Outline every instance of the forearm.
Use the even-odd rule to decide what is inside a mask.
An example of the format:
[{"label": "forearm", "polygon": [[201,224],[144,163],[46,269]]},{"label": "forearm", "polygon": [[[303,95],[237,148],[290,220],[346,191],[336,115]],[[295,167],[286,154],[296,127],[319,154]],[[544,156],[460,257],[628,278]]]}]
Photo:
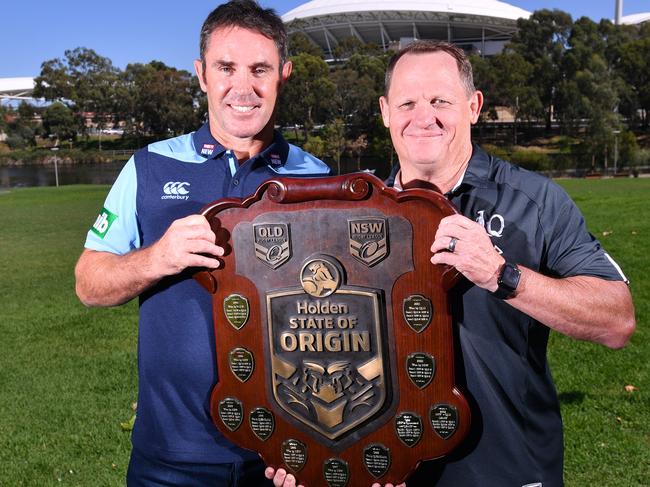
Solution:
[{"label": "forearm", "polygon": [[611,281],[589,276],[578,276],[559,279],[548,277],[520,266],[522,273],[516,296],[506,301],[511,305],[554,330],[575,339],[591,341],[612,348],[621,348],[627,343],[635,328],[634,310],[630,293],[626,283],[619,281]]},{"label": "forearm", "polygon": [[75,271],[76,283],[76,292],[81,302],[87,306],[116,306],[129,301],[160,280],[162,276],[154,270],[150,248],[145,248],[132,251],[124,255],[85,250],[78,261]]}]

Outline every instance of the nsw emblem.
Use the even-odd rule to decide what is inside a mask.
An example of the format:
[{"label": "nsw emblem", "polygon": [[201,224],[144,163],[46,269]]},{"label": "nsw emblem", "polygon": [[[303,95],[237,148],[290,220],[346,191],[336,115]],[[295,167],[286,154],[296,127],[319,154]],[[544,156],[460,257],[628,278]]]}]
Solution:
[{"label": "nsw emblem", "polygon": [[366,218],[358,219],[348,220],[349,238],[349,250],[351,255],[359,261],[369,267],[373,266],[386,258],[389,252],[387,225],[387,220],[382,218]]}]

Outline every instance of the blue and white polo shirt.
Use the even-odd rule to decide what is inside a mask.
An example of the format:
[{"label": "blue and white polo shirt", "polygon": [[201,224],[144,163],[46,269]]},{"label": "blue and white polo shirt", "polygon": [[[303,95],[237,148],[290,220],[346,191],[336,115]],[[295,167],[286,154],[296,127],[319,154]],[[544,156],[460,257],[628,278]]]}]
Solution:
[{"label": "blue and white polo shirt", "polygon": [[[164,279],[141,295],[138,348],[139,389],[137,418],[132,436],[133,446],[143,455],[161,460],[203,463],[228,463],[258,458],[256,454],[236,447],[220,435],[209,417],[210,393],[217,380],[211,297],[187,272]],[[85,248],[121,255],[156,242],[174,220],[197,213],[207,204],[225,197],[243,198],[252,194],[262,182],[277,176],[325,176],[331,171],[323,162],[285,141],[279,133],[275,133],[273,141],[264,151],[240,165],[233,152],[220,144],[211,134],[207,123],[196,132],[152,144],[136,152],[123,169],[105,200],[104,207],[87,236]]]}]

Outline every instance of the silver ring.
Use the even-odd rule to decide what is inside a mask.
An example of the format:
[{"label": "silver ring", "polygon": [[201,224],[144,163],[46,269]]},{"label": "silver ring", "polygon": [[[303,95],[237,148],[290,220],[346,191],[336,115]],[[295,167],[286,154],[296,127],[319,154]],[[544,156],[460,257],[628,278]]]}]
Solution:
[{"label": "silver ring", "polygon": [[455,249],[458,239],[454,237],[452,237],[447,247],[447,249],[448,251],[453,253]]}]

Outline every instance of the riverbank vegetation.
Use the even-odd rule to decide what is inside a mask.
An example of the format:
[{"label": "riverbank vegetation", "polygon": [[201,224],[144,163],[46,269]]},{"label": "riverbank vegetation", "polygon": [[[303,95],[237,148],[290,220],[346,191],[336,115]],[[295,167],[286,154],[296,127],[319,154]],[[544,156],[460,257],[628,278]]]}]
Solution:
[{"label": "riverbank vegetation", "polygon": [[[622,172],[631,173],[639,167],[650,165],[650,24],[616,26],[606,19],[597,23],[585,17],[575,20],[560,10],[540,10],[518,21],[519,31],[501,54],[487,57],[472,53],[476,84],[485,94],[485,109],[473,132],[475,141],[498,148],[499,153],[528,168],[547,171],[573,171],[578,174]],[[122,133],[123,149],[137,149],[146,138],[158,139],[192,131],[205,120],[206,100],[194,75],[156,61],[130,64],[123,70],[115,67],[111,60],[86,47],[66,50],[63,57],[44,61],[34,94],[54,103],[43,109],[24,105],[0,115],[0,130],[7,134],[5,151],[35,147],[40,139],[50,146],[71,146],[102,151],[110,144],[109,133]],[[384,175],[395,160],[389,137],[380,119],[377,99],[383,92],[385,66],[392,53],[350,37],[337,45],[334,60],[325,61],[323,52],[302,35],[296,34],[290,38],[290,55],[294,66],[292,78],[281,94],[276,120],[289,139],[327,161],[337,173],[361,169],[376,169]]]},{"label": "riverbank vegetation", "polygon": [[[73,266],[83,247],[84,237],[102,206],[108,186],[65,186],[58,188],[40,188],[13,190],[0,194],[0,266],[4,275],[0,282],[0,385],[0,484],[10,486],[123,486],[130,449],[129,421],[132,417],[137,394],[136,362],[137,303],[106,309],[84,309],[74,294]],[[588,485],[641,487],[647,484],[650,467],[649,445],[650,431],[650,368],[645,366],[650,352],[650,277],[647,271],[647,256],[650,251],[650,210],[647,204],[650,179],[576,180],[561,181],[583,211],[589,227],[630,278],[639,327],[626,349],[615,351],[551,333],[549,360],[558,388],[565,428],[565,478],[567,487]]]}]

